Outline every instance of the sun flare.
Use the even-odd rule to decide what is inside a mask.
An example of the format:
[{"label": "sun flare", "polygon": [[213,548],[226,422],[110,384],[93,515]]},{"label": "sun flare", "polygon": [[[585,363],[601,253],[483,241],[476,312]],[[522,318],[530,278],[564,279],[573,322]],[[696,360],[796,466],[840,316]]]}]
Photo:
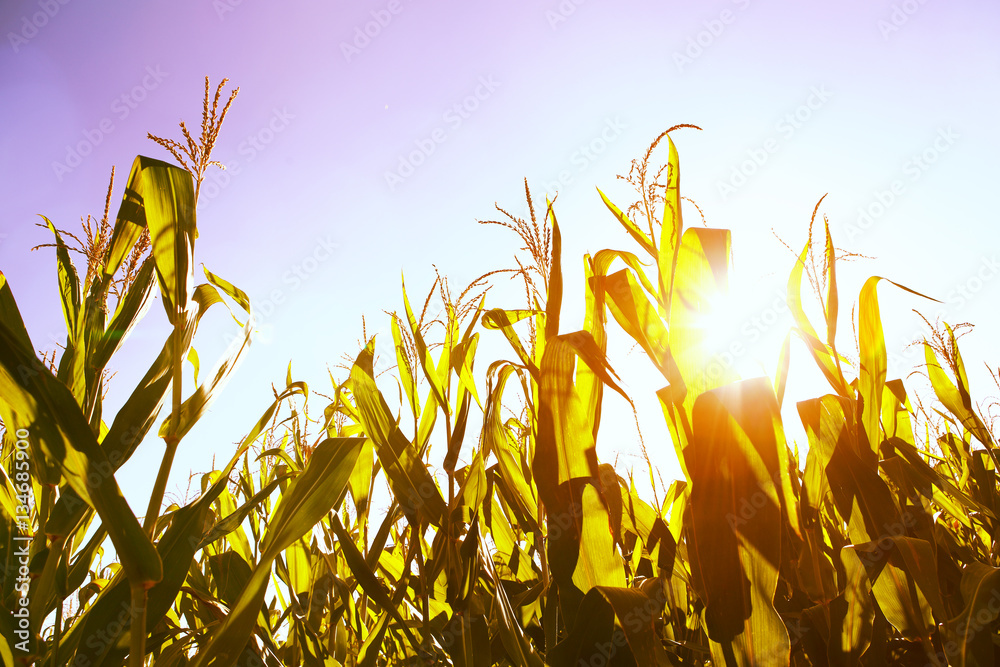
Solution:
[{"label": "sun flare", "polygon": [[743,379],[772,374],[782,342],[791,322],[783,294],[775,290],[773,294],[763,295],[753,284],[733,280],[729,289],[716,292],[707,298],[707,308],[695,319],[695,325],[702,333],[702,350],[707,360],[708,369],[717,373],[732,373]]}]

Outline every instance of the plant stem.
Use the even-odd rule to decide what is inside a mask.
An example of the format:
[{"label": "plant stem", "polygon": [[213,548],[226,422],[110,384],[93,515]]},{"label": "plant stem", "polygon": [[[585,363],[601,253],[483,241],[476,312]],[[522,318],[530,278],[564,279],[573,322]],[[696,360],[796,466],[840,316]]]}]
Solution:
[{"label": "plant stem", "polygon": [[[144,529],[152,541],[155,537],[156,526],[162,501],[179,440],[177,436],[182,399],[181,382],[183,368],[181,354],[181,336],[183,329],[182,312],[178,309],[174,327],[173,362],[173,413],[170,431],[164,439],[166,448],[157,476],[144,520]],[[144,582],[130,582],[132,597],[132,615],[130,653],[129,663],[131,667],[143,667],[145,652],[146,630],[146,602],[147,596]]]},{"label": "plant stem", "polygon": [[418,573],[420,581],[422,608],[422,629],[421,650],[429,652],[428,648],[430,639],[429,612],[429,593],[422,546],[419,532],[420,520],[418,519],[416,526],[410,524],[411,542],[416,544],[417,553]]},{"label": "plant stem", "polygon": [[179,428],[182,399],[182,375],[183,371],[182,340],[184,312],[178,307],[175,312],[173,343],[172,413],[169,433],[164,438],[166,447],[150,499],[143,528],[153,540],[156,524],[179,439],[177,435]]},{"label": "plant stem", "polygon": [[64,600],[61,596],[57,605],[54,625],[52,654],[52,667],[58,667],[58,652],[62,629],[62,617]]},{"label": "plant stem", "polygon": [[155,536],[155,528],[170,472],[177,447],[177,440],[168,435],[165,439],[166,447],[146,512],[143,528],[152,540]]},{"label": "plant stem", "polygon": [[[455,482],[454,469],[447,470],[448,484],[448,506],[449,518],[446,524],[449,536],[452,537],[452,523],[450,520],[450,514],[454,508]],[[453,433],[450,416],[446,411],[445,416],[446,438],[446,451],[450,452]]]},{"label": "plant stem", "polygon": [[129,667],[143,667],[145,654],[146,632],[146,612],[147,592],[142,583],[136,584],[130,582],[132,602],[132,620],[130,628],[130,640]]}]

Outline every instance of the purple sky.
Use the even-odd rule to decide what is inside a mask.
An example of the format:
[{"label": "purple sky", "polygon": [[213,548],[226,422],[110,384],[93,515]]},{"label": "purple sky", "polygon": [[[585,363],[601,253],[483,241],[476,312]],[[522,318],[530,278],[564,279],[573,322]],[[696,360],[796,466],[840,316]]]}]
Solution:
[{"label": "purple sky", "polygon": [[[685,194],[702,207],[709,225],[733,229],[737,316],[731,320],[734,340],[771,345],[760,352],[769,373],[786,316],[768,309],[781,294],[793,259],[770,231],[800,248],[814,204],[822,196],[838,246],[878,258],[841,267],[841,302],[851,304],[868,275],[882,275],[947,302],[938,309],[884,285],[880,290],[890,354],[922,332],[912,308],[979,325],[963,342],[977,397],[990,393],[982,361],[996,364],[998,239],[992,186],[997,182],[1000,7],[988,2],[925,0],[825,3],[608,1],[283,3],[254,0],[107,2],[9,0],[0,5],[0,93],[4,120],[0,134],[0,257],[37,348],[49,350],[64,337],[51,251],[28,252],[50,238],[34,225],[44,213],[61,228],[75,230],[81,214],[101,214],[110,166],[118,166],[113,211],[136,153],[170,159],[145,133],[177,138],[179,119],[197,128],[204,75],[242,87],[213,156],[232,167],[205,187],[196,260],[245,290],[262,310],[260,336],[211,413],[184,441],[169,491],[184,489],[187,469],[206,470],[214,453],[224,459],[270,401],[269,383],[281,383],[289,359],[295,376],[326,392],[326,366],[357,350],[361,313],[369,314],[369,332],[383,328],[382,309],[399,309],[401,271],[415,294],[429,288],[433,263],[458,286],[489,269],[510,266],[516,239],[474,220],[494,217],[493,202],[524,216],[523,177],[542,202],[544,189],[558,189],[569,304],[564,329],[579,327],[583,253],[606,247],[635,249],[598,200],[595,184],[624,207],[632,193],[616,179],[662,130],[679,123],[698,123],[705,131],[678,131]],[[115,410],[148,365],[168,330],[158,304],[118,358],[108,407]],[[613,358],[641,408],[648,444],[672,456],[644,362],[635,354]],[[151,437],[119,477],[132,505],[144,506],[162,446]],[[599,447],[603,458],[636,452],[631,417],[605,426]],[[220,314],[200,332],[196,345],[207,371],[233,325]],[[788,395],[800,400],[822,390],[801,351]],[[918,360],[913,351],[890,362],[890,375],[905,375]],[[491,306],[520,307],[516,293],[499,291]],[[850,341],[849,307],[842,307],[841,341]]]}]

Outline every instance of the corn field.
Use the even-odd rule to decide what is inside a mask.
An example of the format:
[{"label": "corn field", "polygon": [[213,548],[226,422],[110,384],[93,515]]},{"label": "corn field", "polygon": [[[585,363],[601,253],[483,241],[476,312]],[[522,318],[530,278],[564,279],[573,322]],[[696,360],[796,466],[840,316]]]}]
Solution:
[{"label": "corn field", "polygon": [[[250,345],[255,327],[250,297],[226,278],[194,269],[197,193],[234,91],[220,114],[206,82],[202,136],[179,142],[154,137],[181,165],[136,156],[116,215],[111,217],[111,187],[103,221],[87,221],[83,240],[44,219],[54,252],[67,338],[59,356],[39,354],[23,323],[12,286],[0,273],[0,417],[2,421],[0,654],[8,665],[158,667],[448,665],[459,667],[518,666],[993,665],[1000,646],[1000,569],[996,442],[988,407],[974,403],[955,327],[942,323],[922,345],[933,395],[918,403],[899,378],[889,378],[877,288],[910,290],[887,279],[870,277],[858,295],[856,350],[839,339],[838,250],[816,206],[801,253],[789,260],[787,304],[795,323],[778,355],[776,377],[741,379],[728,367],[707,372],[712,354],[703,322],[711,303],[728,290],[731,232],[682,224],[679,156],[672,136],[693,129],[680,125],[658,136],[629,174],[638,200],[621,208],[602,193],[598,213],[627,232],[628,250],[602,250],[585,257],[585,317],[580,331],[560,320],[564,298],[562,236],[552,200],[537,208],[525,183],[530,218],[494,221],[522,239],[532,261],[478,279],[456,298],[440,277],[422,300],[402,289],[402,309],[388,314],[395,357],[391,374],[377,375],[373,338],[351,359],[347,376],[318,392],[289,374],[262,415],[248,415],[238,449],[223,467],[202,476],[196,497],[186,504],[164,503],[164,491],[189,434]],[[657,395],[672,442],[647,442],[658,450],[672,447],[683,474],[659,499],[642,498],[633,480],[596,456],[604,395],[614,391],[631,403],[607,357],[610,329],[625,332],[664,379]],[[172,331],[116,415],[101,409],[113,358],[158,295]],[[793,345],[802,345],[829,385],[827,395],[793,399],[809,442],[788,441],[781,417]],[[145,513],[125,502],[115,474],[139,447],[157,447],[164,449]],[[214,307],[229,308],[241,333],[211,371],[202,373],[195,345],[202,315]],[[506,272],[524,285],[525,303],[489,306],[488,282]],[[483,335],[509,344],[507,359],[476,359]],[[195,386],[184,386],[184,365],[194,365]],[[806,316],[806,300],[814,298],[819,318]]]}]

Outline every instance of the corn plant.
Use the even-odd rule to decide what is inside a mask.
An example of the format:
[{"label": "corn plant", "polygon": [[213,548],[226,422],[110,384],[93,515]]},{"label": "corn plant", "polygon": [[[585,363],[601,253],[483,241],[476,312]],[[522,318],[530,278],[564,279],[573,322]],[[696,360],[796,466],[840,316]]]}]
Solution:
[{"label": "corn plant", "polygon": [[[68,341],[60,358],[36,355],[6,280],[0,286],[0,416],[3,420],[1,652],[8,663],[177,666],[302,665],[772,665],[994,664],[998,619],[996,444],[988,415],[974,405],[955,327],[940,325],[923,344],[932,400],[912,403],[901,378],[889,379],[875,277],[865,282],[858,299],[856,363],[838,348],[838,252],[826,223],[814,242],[818,205],[789,277],[787,302],[796,323],[778,355],[776,377],[743,379],[715,362],[704,323],[709,306],[728,289],[729,230],[683,226],[679,158],[670,132],[660,135],[627,175],[639,198],[623,210],[598,192],[635,247],[585,255],[585,317],[575,332],[563,322],[562,236],[552,200],[539,216],[525,183],[529,217],[484,221],[513,231],[525,245],[516,268],[491,271],[455,297],[439,275],[420,306],[403,287],[401,310],[389,313],[392,373],[380,373],[374,338],[367,335],[326,396],[288,374],[270,406],[244,434],[227,465],[200,476],[196,498],[160,507],[176,452],[250,341],[253,325],[248,295],[206,270],[206,283],[193,286],[196,194],[229,103],[218,114],[221,84],[211,102],[206,79],[202,136],[182,143],[155,137],[185,168],[137,157],[117,218],[97,224],[85,223],[87,271],[81,283],[62,233],[51,222]],[[649,445],[673,448],[684,474],[660,498],[642,499],[633,480],[596,456],[605,390],[630,398],[608,360],[611,325],[630,336],[665,380],[657,393],[672,441]],[[148,306],[157,284],[172,331],[148,372],[113,419],[101,412],[109,361]],[[142,523],[123,500],[114,475],[156,424],[170,389],[171,411],[158,426],[165,452]],[[804,344],[832,392],[795,403],[809,443],[788,443],[781,418],[793,336]],[[243,335],[202,384],[193,343],[201,315],[220,301],[243,312]],[[488,284],[506,273],[524,285],[522,307],[487,307]],[[481,335],[504,337],[512,358],[475,362]],[[818,297],[819,333],[804,308],[803,283]],[[183,396],[184,362],[193,366],[196,389]],[[667,163],[656,170],[651,157],[665,141]]]},{"label": "corn plant", "polygon": [[[66,343],[58,362],[39,359],[19,313],[9,282],[0,276],[0,418],[5,426],[3,491],[4,529],[3,641],[0,648],[6,662],[61,665],[144,665],[149,649],[157,651],[168,636],[159,631],[184,585],[212,508],[229,483],[228,477],[254,438],[245,441],[227,468],[218,472],[196,500],[161,517],[159,511],[175,452],[229,375],[249,341],[253,325],[249,298],[236,287],[205,269],[206,283],[194,285],[195,210],[197,182],[190,171],[140,155],[134,162],[114,225],[109,221],[110,189],[104,217],[95,230],[90,219],[85,223],[87,271],[81,282],[63,234],[46,218],[45,225],[54,236],[61,302],[67,328]],[[278,525],[264,536],[261,573],[252,582],[264,586],[275,554],[306,530],[330,507],[316,505],[316,489],[345,482],[360,441],[336,439],[317,446],[310,463],[287,483],[285,501],[276,510]],[[150,305],[156,284],[173,330],[140,382],[113,419],[102,411],[107,364]],[[158,430],[166,449],[142,525],[121,494],[114,474],[133,454],[155,423],[171,386],[173,408]],[[192,344],[200,320],[209,309],[229,297],[244,313],[243,336],[229,348],[206,380],[198,383],[198,359]],[[222,116],[216,116],[220,85],[210,110],[207,78],[201,144],[189,140],[199,165],[207,165]],[[215,628],[206,643],[213,656],[242,651],[248,636],[232,638],[232,626]],[[197,386],[185,398],[182,386],[184,360],[193,362]],[[116,563],[101,568],[98,560],[107,539],[113,545]]]}]

